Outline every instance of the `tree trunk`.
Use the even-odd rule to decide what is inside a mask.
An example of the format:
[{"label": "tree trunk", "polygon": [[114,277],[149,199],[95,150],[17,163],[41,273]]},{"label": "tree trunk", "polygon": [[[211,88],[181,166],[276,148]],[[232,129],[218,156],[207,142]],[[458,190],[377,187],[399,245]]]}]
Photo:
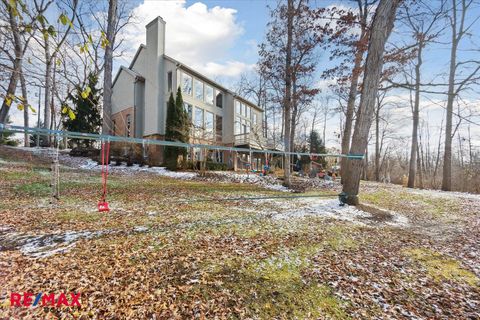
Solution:
[{"label": "tree trunk", "polygon": [[[442,190],[447,191],[451,191],[451,187],[452,153],[452,129],[453,109],[453,105],[455,97],[455,84],[456,62],[456,55],[458,42],[456,36],[456,28],[454,23],[452,30],[452,42],[450,62],[449,73],[448,96],[446,110],[445,140],[443,165],[443,169]],[[456,10],[455,5],[453,10]],[[454,15],[457,13],[453,13]]]},{"label": "tree trunk", "polygon": [[[47,39],[45,42],[45,58],[46,60],[45,79],[44,106],[45,111],[44,112],[44,129],[50,129],[51,125],[50,123],[51,119],[51,113],[50,115],[51,107],[50,105],[51,101],[51,84],[52,62],[50,52],[50,45]],[[50,146],[51,136],[48,134],[45,140],[46,146]]]},{"label": "tree trunk", "polygon": [[[293,24],[293,0],[288,0],[287,27],[287,43],[286,50],[285,73],[285,89],[284,112],[284,136],[285,152],[290,152],[291,150],[290,140],[291,128],[291,103],[292,75],[291,71],[292,57]],[[290,186],[290,175],[291,171],[290,162],[290,155],[285,155],[284,180],[284,186]]]},{"label": "tree trunk", "polygon": [[[368,135],[370,128],[375,105],[379,82],[383,64],[383,56],[386,42],[390,34],[394,24],[396,13],[400,0],[381,0],[376,10],[372,25],[363,83],[362,93],[350,151],[351,154],[364,154],[368,143]],[[343,191],[347,196],[347,203],[356,205],[358,202],[358,196],[361,171],[362,173],[363,160],[353,160],[349,159],[347,162],[347,170],[344,178]]]},{"label": "tree trunk", "polygon": [[[1,107],[0,112],[0,123],[5,124],[7,119],[8,114],[10,109],[12,98],[15,94],[19,77],[22,71],[22,65],[23,53],[21,45],[20,35],[17,22],[12,10],[9,10],[9,23],[11,28],[14,41],[15,60],[14,60],[12,73],[10,79],[7,89],[6,95]],[[10,103],[6,102],[10,99]]]},{"label": "tree trunk", "polygon": [[117,16],[117,0],[109,0],[108,20],[106,37],[108,42],[105,49],[104,68],[103,114],[103,119],[102,134],[111,134],[112,122],[111,116],[112,108],[111,98],[112,94],[112,76],[113,54],[115,31]]},{"label": "tree trunk", "polygon": [[[22,69],[22,73],[20,75],[20,80],[22,92],[24,108],[24,127],[29,127],[29,110],[28,95],[25,78]],[[26,130],[24,133],[24,146],[26,147],[30,147],[30,137]]]},{"label": "tree trunk", "polygon": [[380,181],[380,131],[380,127],[379,129],[380,119],[379,115],[380,113],[380,102],[378,102],[375,114],[375,134],[376,138],[375,145],[375,181]]},{"label": "tree trunk", "polygon": [[[417,164],[417,160],[418,154],[417,155],[418,145],[418,133],[419,115],[420,93],[420,85],[421,79],[420,70],[422,63],[422,55],[423,41],[424,40],[420,39],[418,45],[417,62],[415,66],[415,98],[413,112],[412,117],[413,115],[412,133],[411,148],[409,166],[409,171],[407,187],[411,188],[415,188],[415,180]],[[420,35],[421,38],[424,35]]]},{"label": "tree trunk", "polygon": [[[361,72],[363,57],[365,51],[362,45],[357,49],[354,60],[354,66],[352,72],[352,77],[350,86],[349,91],[345,119],[345,124],[341,144],[341,153],[346,155],[349,151],[350,147],[350,142],[351,138],[356,97],[358,92],[358,85],[359,79]],[[362,43],[367,35],[366,29],[367,19],[367,15],[364,15],[361,22],[362,26],[361,36],[360,37],[359,42]],[[340,169],[342,178],[345,173],[347,158],[341,158],[341,162]]]}]

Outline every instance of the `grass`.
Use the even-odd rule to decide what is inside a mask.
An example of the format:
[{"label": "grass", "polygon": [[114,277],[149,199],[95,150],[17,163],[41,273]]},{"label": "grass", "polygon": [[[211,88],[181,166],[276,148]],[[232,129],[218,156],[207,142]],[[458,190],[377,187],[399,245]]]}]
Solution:
[{"label": "grass", "polygon": [[[11,168],[0,167],[0,185],[4,182],[10,187],[0,189],[0,218],[3,224],[14,228],[16,232],[46,233],[72,231],[115,231],[99,237],[80,241],[70,251],[38,261],[42,266],[17,252],[0,252],[13,267],[5,271],[6,290],[28,290],[33,287],[54,291],[63,286],[82,289],[85,305],[80,312],[101,314],[103,318],[149,318],[154,314],[161,318],[309,319],[330,319],[367,318],[383,316],[385,311],[376,299],[382,294],[390,305],[414,309],[421,300],[428,306],[417,313],[419,318],[431,318],[431,304],[427,297],[447,295],[441,281],[463,284],[454,289],[458,299],[470,299],[463,289],[478,290],[478,277],[462,267],[460,262],[431,250],[421,249],[423,241],[408,231],[382,227],[362,227],[322,217],[307,217],[296,219],[272,219],[276,212],[295,208],[297,201],[271,200],[222,201],[231,197],[256,197],[287,194],[246,184],[220,183],[178,180],[141,173],[132,176],[113,173],[109,179],[108,200],[113,210],[108,213],[95,212],[101,189],[99,172],[65,170],[61,172],[61,201],[56,204],[49,205],[50,181],[48,168],[15,165]],[[396,193],[390,189],[361,194],[363,201],[391,210],[410,210],[417,205],[421,214],[443,216],[458,209],[458,200],[449,198],[441,199],[411,194],[407,190]],[[419,268],[414,268],[411,275],[403,276],[392,263],[406,256],[411,258]],[[428,294],[418,290],[420,277],[425,278],[425,272],[436,281],[429,281]],[[389,283],[406,292],[404,296],[392,294],[392,287],[382,286]],[[328,190],[307,191],[306,195],[336,194]],[[40,318],[45,318],[40,307],[32,311]],[[142,226],[149,228],[143,232],[134,232],[133,228]],[[368,281],[357,281],[364,278],[364,271],[369,273]],[[212,201],[194,201],[199,199],[217,199]],[[65,270],[66,277],[57,270]],[[395,313],[384,316],[395,318]],[[411,249],[404,250],[406,242]],[[8,312],[4,318],[13,318]],[[21,209],[21,220],[17,214]]]},{"label": "grass", "polygon": [[239,275],[240,281],[234,286],[239,295],[245,295],[245,293],[252,293],[244,297],[247,301],[251,314],[257,316],[261,319],[315,319],[321,317],[332,319],[348,319],[345,309],[346,303],[333,295],[331,290],[328,286],[302,276],[302,272],[310,266],[310,258],[315,254],[320,246],[301,246],[259,261],[254,261],[242,268]]},{"label": "grass", "polygon": [[361,201],[366,203],[371,204],[394,211],[411,210],[412,207],[416,207],[418,211],[421,210],[425,213],[437,218],[445,217],[453,213],[457,213],[461,211],[461,204],[459,200],[448,198],[432,197],[427,195],[417,194],[406,191],[395,192],[391,190],[386,190],[382,189],[371,193],[364,193],[360,195]]},{"label": "grass", "polygon": [[480,279],[471,272],[461,267],[460,263],[456,260],[445,256],[432,250],[419,248],[405,249],[404,254],[421,264],[426,270],[429,276],[430,276],[436,281],[450,280],[454,282],[465,283],[470,284],[468,285],[478,287],[480,284]]}]

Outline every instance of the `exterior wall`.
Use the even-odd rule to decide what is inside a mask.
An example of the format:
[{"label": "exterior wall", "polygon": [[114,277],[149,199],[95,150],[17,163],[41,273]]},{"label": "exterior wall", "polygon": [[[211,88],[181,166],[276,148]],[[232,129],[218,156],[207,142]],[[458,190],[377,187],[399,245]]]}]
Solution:
[{"label": "exterior wall", "polygon": [[[182,90],[182,97],[184,102],[192,106],[192,123],[195,124],[198,120],[195,113],[195,108],[201,108],[204,112],[204,119],[206,118],[205,113],[208,112],[212,113],[214,118],[213,125],[213,139],[206,139],[206,134],[200,131],[192,130],[191,136],[193,141],[197,143],[220,144],[225,144],[226,135],[229,130],[229,122],[226,116],[227,108],[228,110],[227,96],[227,92],[206,78],[179,67],[176,72],[176,87],[180,86],[182,89],[182,74],[187,74],[192,77],[192,91],[190,95]],[[216,136],[217,120],[217,116],[222,117],[222,132],[221,141],[218,141]],[[213,104],[206,102],[206,86],[213,88]],[[198,99],[196,96],[196,89],[202,87],[196,81],[203,83],[203,99]],[[222,108],[216,106],[216,97],[217,93],[222,93]]]},{"label": "exterior wall", "polygon": [[112,114],[118,113],[123,110],[134,106],[134,77],[125,70],[121,70],[113,88],[112,97]]},{"label": "exterior wall", "polygon": [[165,23],[159,16],[146,26],[147,32],[147,36],[146,59],[145,63],[146,71],[144,75],[146,80],[145,89],[145,126],[144,135],[148,135],[159,134],[163,135],[165,131],[165,114],[164,110],[161,106],[164,100],[164,90],[165,86],[164,79],[164,60],[163,56],[165,51]]},{"label": "exterior wall", "polygon": [[112,114],[112,121],[114,121],[115,125],[113,129],[114,133],[114,135],[119,136],[127,136],[127,115],[130,115],[131,126],[130,129],[130,137],[134,137],[135,127],[135,114],[134,116],[135,111],[133,106],[129,107],[127,107],[121,111]]}]

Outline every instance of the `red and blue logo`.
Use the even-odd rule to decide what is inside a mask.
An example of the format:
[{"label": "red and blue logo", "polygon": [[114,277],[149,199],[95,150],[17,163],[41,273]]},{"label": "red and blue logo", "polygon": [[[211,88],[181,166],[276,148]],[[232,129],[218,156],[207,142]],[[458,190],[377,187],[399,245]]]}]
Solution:
[{"label": "red and blue logo", "polygon": [[81,307],[80,300],[80,293],[61,293],[57,295],[53,293],[39,293],[35,294],[30,292],[19,293],[13,292],[10,296],[10,307],[34,307],[38,306],[43,307]]}]

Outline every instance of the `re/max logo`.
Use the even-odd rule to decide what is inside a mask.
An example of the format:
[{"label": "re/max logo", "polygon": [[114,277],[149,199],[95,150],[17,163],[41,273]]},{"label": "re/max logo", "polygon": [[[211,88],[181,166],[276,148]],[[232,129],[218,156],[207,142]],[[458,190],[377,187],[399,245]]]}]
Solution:
[{"label": "re/max logo", "polygon": [[27,307],[34,306],[49,307],[76,306],[80,307],[81,305],[79,301],[80,297],[80,293],[69,293],[69,298],[67,298],[67,294],[61,293],[57,296],[53,293],[39,293],[35,295],[30,292],[26,292],[22,294],[18,293],[11,293],[10,298],[10,307],[18,307],[22,306]]}]

